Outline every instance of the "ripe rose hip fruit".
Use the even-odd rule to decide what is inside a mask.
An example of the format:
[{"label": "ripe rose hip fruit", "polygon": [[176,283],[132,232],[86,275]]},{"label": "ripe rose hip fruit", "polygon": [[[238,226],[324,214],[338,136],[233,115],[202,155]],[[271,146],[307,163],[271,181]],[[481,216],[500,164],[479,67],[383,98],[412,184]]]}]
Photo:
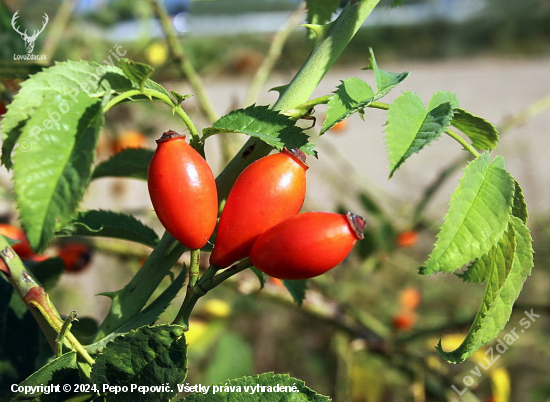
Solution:
[{"label": "ripe rose hip fruit", "polygon": [[345,215],[333,213],[319,212],[310,212],[293,216],[272,228],[260,236],[254,245],[250,253],[251,262],[256,268],[273,277],[281,279],[306,279],[321,275],[341,263],[349,253],[357,240],[362,239],[365,225],[364,218],[350,213]]},{"label": "ripe rose hip fruit", "polygon": [[285,150],[279,153],[267,156],[256,161],[250,165],[240,174],[230,192],[219,222],[214,248],[210,258],[210,263],[220,268],[225,268],[248,255],[257,238],[265,231],[286,219],[298,213],[304,201],[306,189],[306,171],[308,167],[305,163],[305,154],[298,150]]},{"label": "ripe rose hip fruit", "polygon": [[197,249],[204,246],[214,230],[217,218],[218,203],[215,179],[211,170],[207,163],[196,150],[186,143],[184,135],[168,130],[157,142],[158,146],[149,166],[148,177],[148,186],[152,204],[159,219],[168,232],[185,246],[191,249]]}]

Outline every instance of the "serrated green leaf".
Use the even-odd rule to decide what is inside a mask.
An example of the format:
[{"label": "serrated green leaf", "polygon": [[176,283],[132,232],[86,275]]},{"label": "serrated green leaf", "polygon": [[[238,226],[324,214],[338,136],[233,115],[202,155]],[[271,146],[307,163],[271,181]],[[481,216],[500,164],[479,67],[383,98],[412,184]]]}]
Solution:
[{"label": "serrated green leaf", "polygon": [[[34,113],[22,131],[22,135],[28,140],[30,147],[25,153],[21,147],[14,157],[14,190],[21,221],[24,227],[32,248],[38,253],[42,252],[54,236],[54,232],[64,226],[72,219],[89,183],[98,135],[103,122],[103,118],[100,101],[81,92],[75,97],[76,102],[68,95],[53,94],[44,99],[44,105]],[[49,128],[33,134],[34,127],[41,127],[55,112],[58,123]],[[70,113],[64,114],[58,112],[64,103],[70,106]]]},{"label": "serrated green leaf", "polygon": [[444,103],[429,111],[425,109],[419,96],[411,92],[407,91],[395,100],[388,110],[388,117],[385,131],[386,135],[386,145],[388,150],[390,162],[390,177],[392,177],[395,171],[412,155],[418,152],[424,147],[440,137],[449,124],[452,117],[452,108],[450,103]]},{"label": "serrated green leaf", "polygon": [[482,118],[474,115],[462,109],[453,109],[454,115],[451,124],[470,138],[474,147],[480,150],[493,150],[498,143],[499,139],[498,131],[494,125]]},{"label": "serrated green leaf", "polygon": [[168,287],[143,310],[121,326],[115,329],[111,334],[92,344],[85,347],[89,353],[95,354],[100,352],[110,341],[119,336],[130,331],[146,325],[152,325],[160,316],[171,303],[183,286],[187,277],[187,269],[184,269]]},{"label": "serrated green leaf", "polygon": [[[127,79],[119,68],[86,61],[69,61],[58,63],[36,74],[21,84],[21,88],[14,100],[8,107],[8,111],[5,115],[2,126],[2,162],[7,168],[12,168],[11,154],[28,120],[34,116],[35,111],[47,105],[47,99],[56,94],[71,97],[69,105],[73,105],[78,91],[79,95],[86,95],[95,99],[103,97],[109,97],[116,92],[132,89],[132,82]],[[106,71],[105,76],[97,75]],[[72,107],[68,115],[73,115]],[[31,128],[27,126],[27,132]],[[39,126],[43,123],[39,121]]]},{"label": "serrated green leaf", "polygon": [[283,283],[286,288],[287,289],[298,306],[301,306],[305,298],[307,287],[307,280],[303,279],[304,280],[283,280]]},{"label": "serrated green leaf", "polygon": [[122,70],[127,77],[141,88],[151,75],[154,71],[153,67],[149,65],[124,58],[120,60],[119,65]]},{"label": "serrated green leaf", "polygon": [[[183,327],[174,325],[160,325],[152,327],[143,327],[116,338],[106,346],[96,359],[91,374],[91,381],[100,388],[105,384],[123,386],[134,384],[145,386],[158,386],[169,384],[172,392],[155,392],[140,394],[139,400],[143,402],[150,401],[167,401],[177,393],[177,385],[183,382],[187,373],[187,350]],[[107,393],[109,401],[136,401],[136,396],[132,393]]]},{"label": "serrated green leaf", "polygon": [[513,256],[516,246],[515,237],[515,232],[512,226],[509,225],[503,236],[496,245],[495,245],[483,256],[470,265],[467,271],[459,275],[464,281],[476,283],[487,281],[489,279],[494,266],[497,265],[503,266],[507,273],[511,268],[513,260],[512,256]]},{"label": "serrated green leaf", "polygon": [[527,207],[521,186],[519,184],[515,179],[514,181],[515,185],[514,200],[512,210],[512,215],[520,219],[524,223],[526,224],[528,219],[528,212]]},{"label": "serrated green leaf", "polygon": [[430,100],[429,104],[428,109],[431,110],[444,103],[450,103],[453,109],[459,108],[459,101],[457,95],[453,93],[446,91],[439,91],[434,94]]},{"label": "serrated green leaf", "polygon": [[508,231],[502,241],[503,247],[501,256],[498,252],[491,261],[487,257],[487,262],[492,264],[482,304],[465,339],[457,349],[451,352],[446,352],[441,349],[441,341],[436,349],[445,360],[454,363],[461,363],[483,345],[496,338],[500,331],[504,328],[510,317],[513,305],[533,267],[533,258],[532,239],[528,229],[520,219],[512,216],[508,227]]},{"label": "serrated green leaf", "polygon": [[149,227],[131,215],[103,210],[89,210],[87,211],[79,212],[76,218],[60,231],[56,234],[64,236],[91,236],[108,237],[121,239],[140,243],[148,246],[154,248],[159,240],[158,235]]},{"label": "serrated green leaf", "polygon": [[128,148],[121,151],[112,156],[111,158],[99,164],[94,170],[92,177],[92,179],[96,179],[106,177],[113,177],[130,178],[143,180],[147,181],[148,168],[151,160],[154,154],[154,151],[150,149],[136,148]]},{"label": "serrated green leaf", "polygon": [[266,274],[264,273],[255,267],[253,266],[252,265],[251,269],[253,273],[257,276],[260,283],[260,290],[264,288],[266,281]]},{"label": "serrated green leaf", "polygon": [[296,148],[300,148],[304,153],[316,156],[316,152],[312,143],[309,142],[309,137],[304,133],[302,128],[295,126],[295,121],[277,111],[271,109],[267,106],[259,106],[253,105],[243,109],[237,109],[222,117],[214,123],[211,128],[207,128],[203,130],[204,135],[210,135],[214,133],[227,132],[236,132],[246,134],[258,138],[276,149],[281,150],[285,147],[291,149]]},{"label": "serrated green leaf", "polygon": [[46,385],[71,384],[80,383],[77,364],[77,356],[76,352],[68,352],[44,366],[18,385],[24,387],[35,387],[36,392],[30,393],[20,392],[11,394],[7,400],[11,401],[42,402],[65,400],[71,393],[67,393],[62,391],[50,393],[44,393],[44,389],[37,386]]},{"label": "serrated green leaf", "polygon": [[340,121],[348,117],[357,111],[369,105],[374,99],[375,95],[370,86],[364,81],[358,78],[350,78],[340,82],[341,83],[334,92],[334,96],[329,101],[327,105],[326,117],[323,123],[320,136]]},{"label": "serrated green leaf", "polygon": [[493,162],[489,164],[489,154],[485,153],[468,164],[457,188],[451,197],[450,206],[440,231],[433,251],[423,267],[420,267],[420,274],[428,275],[438,272],[452,272],[473,260],[479,258],[489,251],[499,240],[507,227],[512,208],[514,192],[514,180],[507,171],[498,166],[502,164],[502,157],[497,156]]},{"label": "serrated green leaf", "polygon": [[38,281],[45,289],[47,291],[54,288],[58,281],[61,275],[64,271],[65,267],[64,263],[62,259],[58,257],[50,258],[28,266],[29,270],[30,270]]},{"label": "serrated green leaf", "polygon": [[387,72],[379,68],[376,61],[373,50],[372,48],[368,48],[371,56],[371,64],[369,68],[372,68],[374,73],[376,84],[377,90],[376,99],[379,99],[387,94],[395,87],[408,77],[409,73],[408,71],[400,73]]},{"label": "serrated green leaf", "polygon": [[[236,402],[240,401],[253,402],[331,402],[330,398],[319,394],[307,387],[304,382],[285,374],[264,373],[259,375],[249,376],[234,379],[209,387],[207,393],[193,393],[177,402]],[[285,387],[283,391],[278,391],[281,387]]]}]

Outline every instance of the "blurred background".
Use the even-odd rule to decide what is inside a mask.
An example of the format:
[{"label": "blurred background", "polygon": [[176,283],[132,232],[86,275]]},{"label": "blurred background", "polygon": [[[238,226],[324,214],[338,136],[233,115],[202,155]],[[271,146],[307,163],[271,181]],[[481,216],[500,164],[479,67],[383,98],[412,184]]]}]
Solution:
[{"label": "blurred background", "polygon": [[[269,280],[261,292],[257,278],[248,272],[216,289],[199,303],[189,334],[189,376],[186,382],[209,384],[244,375],[266,372],[288,373],[337,402],[428,401],[550,401],[550,319],[550,229],[550,167],[548,140],[550,121],[550,2],[546,0],[405,0],[401,6],[382,0],[312,97],[330,94],[343,79],[356,76],[374,84],[372,72],[361,70],[370,63],[368,48],[372,46],[381,69],[394,72],[411,71],[411,75],[385,100],[389,102],[406,89],[418,93],[426,104],[433,93],[442,90],[457,93],[461,107],[494,123],[501,130],[501,143],[495,152],[504,156],[509,170],[523,187],[530,213],[529,227],[535,240],[535,265],[502,336],[518,325],[526,309],[540,315],[500,359],[479,377],[462,398],[450,387],[464,388],[463,380],[484,356],[476,355],[461,365],[450,365],[441,360],[433,348],[442,335],[445,349],[456,348],[465,335],[481,302],[484,285],[464,283],[454,275],[419,276],[416,269],[429,255],[450,198],[467,160],[457,143],[445,137],[406,162],[390,181],[384,141],[385,112],[367,109],[364,122],[357,114],[317,139],[324,108],[316,110],[317,125],[309,131],[318,147],[319,159],[309,158],[308,193],[303,210],[352,211],[367,216],[366,238],[342,265],[322,277],[311,281],[303,307],[298,307],[278,280]],[[196,95],[183,104],[199,128],[208,127],[212,118],[251,104],[273,104],[278,96],[268,89],[288,83],[309,54],[314,43],[306,36],[304,8],[298,0],[166,0],[163,4],[186,57],[199,75],[214,109],[210,115],[202,113]],[[0,6],[0,57],[1,101],[7,105],[23,79],[44,67],[45,63],[14,62],[14,54],[27,54],[21,36],[12,28],[12,17],[17,10],[20,31],[41,29],[45,12],[50,19],[37,39],[33,54],[47,56],[46,66],[58,61],[84,59],[106,64],[116,45],[128,58],[155,66],[152,79],[181,94],[195,94],[165,38],[164,30],[149,0],[3,0]],[[93,330],[109,309],[108,298],[96,294],[122,288],[151,251],[120,241],[68,238],[53,245],[45,254],[62,256],[68,269],[50,295],[61,313],[75,309],[83,319],[72,327],[84,335]],[[168,129],[183,130],[181,122],[162,105],[146,102],[109,110],[97,153],[98,163],[124,148],[155,147],[155,139]],[[129,212],[163,233],[153,211],[144,181],[105,178],[93,181],[81,207]],[[217,175],[245,139],[236,134],[222,141],[216,137],[207,142],[206,157]],[[0,214],[4,224],[18,227],[10,173],[1,167]],[[267,79],[251,89],[251,83],[272,48],[270,44],[286,35]],[[182,301],[180,296],[165,313],[167,323],[175,315]]]}]

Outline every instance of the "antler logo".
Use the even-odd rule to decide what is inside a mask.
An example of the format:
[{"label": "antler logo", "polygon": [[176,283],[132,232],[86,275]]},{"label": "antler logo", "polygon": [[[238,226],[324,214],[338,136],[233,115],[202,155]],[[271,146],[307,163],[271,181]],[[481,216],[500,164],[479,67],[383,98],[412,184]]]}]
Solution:
[{"label": "antler logo", "polygon": [[29,54],[33,51],[35,42],[39,34],[43,31],[47,24],[49,20],[48,16],[45,12],[44,18],[45,20],[41,29],[39,30],[35,30],[31,36],[28,37],[26,29],[24,33],[20,32],[16,25],[16,20],[18,17],[18,11],[16,11],[12,19],[12,26],[15,31],[20,34],[25,42],[25,46],[28,54]]}]

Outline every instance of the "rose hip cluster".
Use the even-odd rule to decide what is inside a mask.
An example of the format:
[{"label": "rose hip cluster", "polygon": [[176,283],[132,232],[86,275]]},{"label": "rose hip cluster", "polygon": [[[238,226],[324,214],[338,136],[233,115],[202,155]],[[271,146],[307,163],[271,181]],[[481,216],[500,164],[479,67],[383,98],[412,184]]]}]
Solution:
[{"label": "rose hip cluster", "polygon": [[[214,246],[210,259],[211,264],[222,269],[248,256],[256,268],[273,277],[281,279],[305,279],[321,275],[341,263],[349,253],[356,241],[362,239],[365,222],[362,217],[349,213],[345,215],[322,212],[299,213],[305,198],[307,166],[304,153],[297,149],[284,151],[264,157],[251,164],[240,174],[230,192],[219,220]],[[168,130],[157,142],[158,146],[149,168],[148,183],[150,196],[158,218],[170,234],[188,248],[197,249],[204,246],[214,231],[217,219],[218,203],[215,179],[207,163],[185,140],[185,136]]]}]

